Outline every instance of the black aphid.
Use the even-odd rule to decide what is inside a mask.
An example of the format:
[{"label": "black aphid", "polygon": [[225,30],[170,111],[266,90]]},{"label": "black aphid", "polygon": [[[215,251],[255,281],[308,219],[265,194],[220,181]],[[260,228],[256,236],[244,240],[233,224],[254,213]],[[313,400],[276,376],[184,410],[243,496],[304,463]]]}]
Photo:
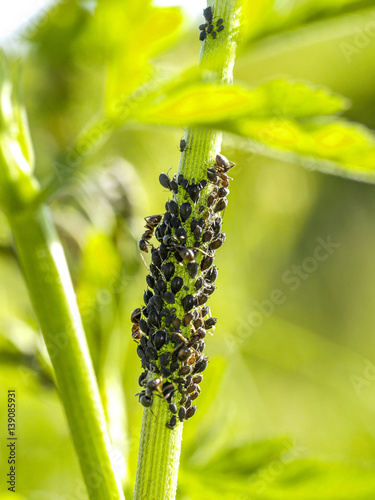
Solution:
[{"label": "black aphid", "polygon": [[171,353],[169,352],[165,352],[161,354],[159,358],[160,364],[162,367],[166,367],[167,366],[169,362],[171,357]]},{"label": "black aphid", "polygon": [[183,285],[183,280],[181,277],[177,276],[173,278],[171,282],[171,290],[174,294],[178,293],[181,289]]},{"label": "black aphid", "polygon": [[162,270],[164,276],[167,281],[170,281],[173,276],[175,271],[175,267],[173,263],[170,262],[163,265]]},{"label": "black aphid", "polygon": [[[214,290],[218,272],[213,264],[215,251],[225,242],[225,233],[221,232],[222,222],[221,212],[227,205],[230,178],[227,173],[235,164],[219,153],[215,159],[215,164],[209,167],[203,179],[185,179],[182,173],[171,178],[163,172],[159,177],[160,184],[180,197],[167,201],[165,213],[146,217],[145,230],[139,243],[139,248],[150,255],[148,267],[150,271],[146,278],[148,288],[144,294],[145,306],[135,309],[131,315],[131,337],[138,343],[137,350],[143,370],[138,382],[144,389],[138,394],[140,403],[147,408],[151,408],[157,394],[167,403],[171,417],[165,424],[172,430],[178,422],[192,417],[196,410],[192,403],[200,394],[201,373],[207,368],[208,360],[204,354],[207,331],[214,327],[218,319],[209,317],[210,309],[205,304]],[[209,33],[214,39],[217,32],[224,28],[221,18],[214,25],[212,7],[205,9],[206,23],[200,27],[204,37]],[[184,137],[179,144],[182,153],[188,148]],[[159,243],[158,247],[153,246],[152,239],[154,235]]]},{"label": "black aphid", "polygon": [[179,253],[180,257],[184,260],[189,262],[194,261],[195,257],[194,251],[192,249],[188,248],[182,248]]},{"label": "black aphid", "polygon": [[202,372],[207,368],[208,364],[208,358],[203,358],[197,362],[193,370],[193,373],[198,373]]},{"label": "black aphid", "polygon": [[198,185],[194,184],[191,184],[187,189],[188,194],[191,199],[194,203],[197,203],[199,201],[200,195],[200,189]]},{"label": "black aphid", "polygon": [[159,312],[162,310],[163,306],[163,300],[161,296],[161,295],[156,294],[151,297],[148,304],[149,308],[154,308]]},{"label": "black aphid", "polygon": [[159,328],[161,323],[160,318],[156,310],[154,309],[152,309],[149,313],[148,318],[148,322],[150,325]]},{"label": "black aphid", "polygon": [[142,332],[146,334],[147,334],[149,329],[148,324],[143,317],[139,321],[139,327]]},{"label": "black aphid", "polygon": [[187,270],[191,278],[195,278],[198,272],[199,267],[198,263],[194,262],[189,262],[187,265]]},{"label": "black aphid", "polygon": [[209,318],[204,322],[205,328],[205,329],[209,329],[213,327],[217,322],[217,318],[211,317],[213,318]]},{"label": "black aphid", "polygon": [[158,251],[159,250],[155,250],[157,249],[153,250],[151,256],[152,262],[156,267],[160,267],[162,262],[162,260]]},{"label": "black aphid", "polygon": [[195,290],[196,291],[197,291],[201,288],[202,288],[204,281],[202,277],[198,278],[194,286]]},{"label": "black aphid", "polygon": [[221,211],[225,209],[228,203],[227,199],[225,198],[221,198],[216,204],[214,208],[214,212],[216,213]]},{"label": "black aphid", "polygon": [[182,227],[178,227],[180,228],[177,228],[175,233],[175,237],[183,243],[185,242],[187,238],[187,235],[186,230]]},{"label": "black aphid", "polygon": [[173,179],[170,183],[170,187],[174,194],[177,194],[178,192],[178,185],[176,181],[174,180]]},{"label": "black aphid", "polygon": [[226,237],[226,234],[224,233],[220,233],[215,240],[214,240],[210,243],[209,248],[211,250],[215,250],[219,248],[220,248],[225,241]]},{"label": "black aphid", "polygon": [[179,415],[179,420],[182,422],[186,417],[186,410],[182,405],[179,410],[178,417]]},{"label": "black aphid", "polygon": [[207,255],[207,256],[204,257],[201,262],[201,270],[204,271],[210,268],[213,263],[214,260],[213,257]]},{"label": "black aphid", "polygon": [[192,406],[189,408],[188,409],[186,413],[186,420],[190,419],[196,412],[196,406]]},{"label": "black aphid", "polygon": [[170,223],[171,227],[174,227],[176,229],[180,227],[181,226],[181,222],[179,218],[174,216],[171,219]]},{"label": "black aphid", "polygon": [[212,239],[213,235],[213,231],[209,230],[207,230],[202,236],[202,241],[205,243],[209,242]]},{"label": "black aphid", "polygon": [[161,173],[159,177],[159,182],[164,188],[169,189],[170,189],[170,180],[168,175],[164,173]]},{"label": "black aphid", "polygon": [[183,137],[180,141],[180,151],[181,153],[188,149],[186,141]]},{"label": "black aphid", "polygon": [[213,20],[213,11],[211,6],[208,7],[203,9],[203,15],[207,23],[211,24]]},{"label": "black aphid", "polygon": [[171,200],[166,203],[166,205],[167,211],[171,214],[177,217],[179,214],[179,209],[178,204],[173,200]]},{"label": "black aphid", "polygon": [[175,295],[171,292],[165,292],[163,295],[163,297],[164,301],[168,304],[174,304],[175,302]]},{"label": "black aphid", "polygon": [[170,403],[169,406],[169,410],[170,410],[172,414],[176,414],[177,412],[177,407],[175,403]]},{"label": "black aphid", "polygon": [[229,193],[229,189],[225,187],[221,187],[218,189],[217,196],[220,198],[222,198],[228,195]]},{"label": "black aphid", "polygon": [[144,297],[144,303],[147,305],[149,301],[153,295],[152,291],[148,289],[144,292],[144,294],[143,299]]},{"label": "black aphid", "polygon": [[192,212],[192,207],[190,203],[186,202],[182,204],[180,208],[180,214],[182,222],[185,222],[190,216]]},{"label": "black aphid", "polygon": [[193,352],[190,347],[184,346],[178,351],[178,359],[181,361],[186,361],[192,354]]},{"label": "black aphid", "polygon": [[[154,334],[153,341],[156,349],[159,350],[166,344],[169,342],[169,334],[163,330],[159,330]],[[162,366],[166,366],[167,362],[165,365]]]},{"label": "black aphid", "polygon": [[191,366],[186,365],[184,366],[179,370],[178,374],[181,375],[186,375],[190,374],[191,370],[192,370]]},{"label": "black aphid", "polygon": [[196,304],[196,298],[192,295],[187,295],[183,300],[183,307],[185,312],[187,312],[191,310]]},{"label": "black aphid", "polygon": [[208,300],[209,299],[209,295],[205,293],[201,293],[203,294],[199,295],[198,300],[198,304],[201,305],[205,304]]},{"label": "black aphid", "polygon": [[149,360],[154,360],[158,359],[158,355],[156,350],[155,349],[151,347],[147,347],[146,350],[146,356],[147,356]]},{"label": "black aphid", "polygon": [[176,416],[174,415],[173,415],[170,420],[166,425],[166,426],[172,430],[175,426],[177,422]]},{"label": "black aphid", "polygon": [[162,279],[158,279],[156,286],[160,294],[162,294],[167,290],[167,286],[166,282]]},{"label": "black aphid", "polygon": [[206,39],[207,35],[205,30],[203,30],[200,32],[199,39],[202,42]]},{"label": "black aphid", "polygon": [[207,169],[207,177],[210,182],[215,183],[218,181],[217,173],[214,168],[211,168]]}]

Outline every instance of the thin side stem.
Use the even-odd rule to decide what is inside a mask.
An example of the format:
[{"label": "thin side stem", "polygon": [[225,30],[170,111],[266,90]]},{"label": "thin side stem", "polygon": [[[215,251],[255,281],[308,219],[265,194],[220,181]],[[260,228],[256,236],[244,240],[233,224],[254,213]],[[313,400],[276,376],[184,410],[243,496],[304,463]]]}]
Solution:
[{"label": "thin side stem", "polygon": [[[155,401],[152,410],[144,409],[134,496],[134,500],[148,499],[159,500],[174,500],[176,495],[177,483],[183,424],[179,422],[173,430],[168,429],[165,424],[169,416],[167,402],[155,397]],[[209,80],[221,84],[227,84],[232,82],[237,32],[239,24],[239,15],[238,0],[217,0],[210,3],[214,11],[214,15],[223,18],[225,29],[219,33],[216,40],[209,36],[202,44],[199,67],[208,74]],[[188,148],[181,156],[178,172],[188,179],[202,179],[206,177],[207,165],[213,163],[216,155],[220,150],[222,135],[219,131],[203,129],[188,128],[185,137]],[[175,201],[182,203],[178,195]]]},{"label": "thin side stem", "polygon": [[26,210],[9,215],[17,250],[35,312],[54,368],[60,394],[89,495],[90,500],[124,500],[121,484],[116,479],[113,468],[116,464],[107,428],[102,405],[92,364],[69,272],[62,247],[55,230],[49,210],[43,207],[34,212]]}]

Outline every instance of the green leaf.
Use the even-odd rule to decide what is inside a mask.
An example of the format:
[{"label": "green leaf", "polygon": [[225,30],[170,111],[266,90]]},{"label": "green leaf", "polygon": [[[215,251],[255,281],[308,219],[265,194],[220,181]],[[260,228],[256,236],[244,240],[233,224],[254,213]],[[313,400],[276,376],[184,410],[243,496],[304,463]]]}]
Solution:
[{"label": "green leaf", "polygon": [[[22,440],[23,450],[35,450],[35,453],[23,453],[21,445],[18,449],[19,459],[16,464],[16,472],[21,471],[18,467],[22,462],[22,469],[27,471],[27,478],[22,474],[17,474],[16,493],[8,492],[5,481],[0,494],[0,500],[13,500],[71,499],[76,498],[78,481],[82,481],[77,461],[57,391],[43,380],[36,371],[20,364],[16,366],[3,363],[0,372],[0,387],[9,387],[9,381],[19,397],[19,424],[24,420],[25,424]],[[2,462],[0,468],[3,477],[9,470],[5,453],[2,453]],[[51,442],[55,451],[55,458],[51,461]],[[79,494],[79,498],[87,500],[88,496]]]},{"label": "green leaf", "polygon": [[295,80],[288,80],[284,78],[280,78],[263,83],[254,90],[264,94],[264,104],[258,116],[288,116],[298,118],[306,118],[315,116],[335,114],[344,111],[350,107],[350,101],[342,96],[334,93],[326,87],[322,86],[318,86],[307,82]]},{"label": "green leaf", "polygon": [[287,453],[292,447],[292,442],[287,437],[281,437],[272,439],[254,442],[228,450],[226,449],[214,457],[205,467],[205,471],[210,474],[215,474],[230,473],[238,476],[243,475],[247,476],[252,473],[265,466],[274,460],[279,459],[281,455]]},{"label": "green leaf", "polygon": [[[315,145],[308,148],[306,144],[310,141],[307,130],[303,132],[308,123],[301,124],[294,119],[302,120],[340,113],[349,107],[349,101],[326,88],[301,81],[280,78],[268,81],[250,89],[240,85],[219,87],[211,83],[202,81],[203,77],[197,70],[190,70],[161,84],[155,84],[143,89],[129,107],[126,100],[109,116],[101,119],[78,138],[71,151],[80,150],[80,144],[90,142],[93,150],[116,129],[128,121],[170,125],[205,126],[221,129],[241,135],[265,145],[260,147],[253,143],[252,147],[258,152],[272,156],[288,153],[288,160],[306,163],[306,158],[301,157],[306,154],[310,156],[310,148],[314,156],[308,159],[309,165],[316,158],[327,161],[340,161],[340,157],[333,157],[332,147],[328,149],[324,139],[316,150]],[[59,170],[64,179],[68,179],[76,170],[61,162]],[[339,168],[329,165],[323,165],[320,160],[320,166],[315,168],[315,163],[310,167],[344,175]],[[45,190],[45,196],[49,195],[59,187],[61,182],[53,180]],[[290,157],[291,152],[299,156]],[[304,142],[299,138],[304,134]],[[320,130],[316,124],[316,133]],[[104,130],[108,133],[97,133]],[[343,171],[348,175],[347,168]]]},{"label": "green leaf", "polygon": [[[375,182],[375,135],[362,124],[348,122],[342,119],[333,118],[300,122],[291,119],[281,118],[274,118],[270,120],[240,120],[234,124],[234,128],[237,133],[254,141],[252,145],[254,151],[265,156],[278,157],[285,160],[299,163],[307,168],[364,181]],[[231,130],[232,125],[228,124],[228,130]]]},{"label": "green leaf", "polygon": [[29,132],[26,114],[24,109],[19,90],[19,81],[20,75],[10,65],[4,54],[0,49],[0,201],[5,211],[15,210],[34,197],[38,190],[36,182],[32,176],[34,165],[34,157]]},{"label": "green leaf", "polygon": [[373,7],[373,0],[298,0],[300,1],[286,0],[280,3],[276,0],[244,0],[243,5],[243,17],[245,26],[244,33],[244,45],[248,45],[262,40],[267,37],[272,36],[313,24],[315,22],[335,18],[350,13],[358,12],[367,8]]},{"label": "green leaf", "polygon": [[189,74],[186,78],[187,85],[182,85],[183,79],[164,87],[164,94],[149,96],[135,112],[138,120],[154,123],[197,125],[213,126],[246,137],[252,141],[250,147],[257,153],[299,163],[309,168],[361,180],[373,181],[375,159],[374,136],[365,126],[331,116],[348,108],[349,101],[326,88],[299,81],[279,79],[266,82],[252,89],[236,86],[217,87],[212,84],[195,82]]},{"label": "green leaf", "polygon": [[19,357],[28,357],[33,356],[37,353],[39,341],[39,339],[36,331],[22,319],[8,312],[7,316],[0,315],[0,352],[7,352],[19,355]]},{"label": "green leaf", "polygon": [[375,478],[372,468],[355,464],[322,462],[312,459],[303,459],[294,462],[284,463],[280,462],[279,467],[273,467],[274,473],[268,481],[263,479],[263,483],[257,486],[259,494],[253,498],[272,500],[357,500],[373,500],[375,493]]},{"label": "green leaf", "polygon": [[26,497],[23,496],[16,493],[11,492],[13,493],[8,492],[10,493],[4,493],[0,494],[0,500],[26,500]]},{"label": "green leaf", "polygon": [[150,59],[161,53],[175,42],[183,20],[181,11],[177,7],[163,8],[155,8],[149,0],[143,0],[135,2],[121,2],[113,1],[99,2],[94,17],[93,38],[98,32],[101,34],[102,48],[105,54],[107,69],[106,92],[106,109],[110,110],[116,107],[116,102],[128,95],[135,89],[150,79],[152,72],[150,64]]},{"label": "green leaf", "polygon": [[192,82],[187,81],[184,86],[180,81],[174,86],[165,87],[165,95],[157,96],[152,102],[148,98],[136,111],[138,120],[143,121],[176,125],[183,123],[189,125],[210,124],[243,116],[250,116],[254,118],[288,116],[303,118],[337,113],[349,108],[349,101],[325,88],[303,82],[278,78],[264,83],[251,89],[244,88],[238,85],[218,87],[210,83]]},{"label": "green leaf", "polygon": [[244,110],[250,113],[259,106],[259,97],[250,95],[245,89],[238,86],[228,87],[230,86],[218,87],[211,84],[196,84],[170,95],[166,96],[155,102],[150,106],[140,109],[137,118],[141,121],[174,125],[185,124],[204,124],[217,122],[228,117],[232,114],[238,115],[243,114]]},{"label": "green leaf", "polygon": [[[289,439],[281,439],[267,440],[242,446],[234,447],[204,466],[182,471],[179,489],[182,499],[185,492],[189,494],[189,498],[203,498],[212,499],[220,497],[225,499],[238,498],[251,500],[373,500],[375,491],[375,477],[371,468],[363,465],[334,462],[326,462],[304,457],[306,449],[302,447],[292,447]],[[190,488],[193,483],[195,488]]]}]

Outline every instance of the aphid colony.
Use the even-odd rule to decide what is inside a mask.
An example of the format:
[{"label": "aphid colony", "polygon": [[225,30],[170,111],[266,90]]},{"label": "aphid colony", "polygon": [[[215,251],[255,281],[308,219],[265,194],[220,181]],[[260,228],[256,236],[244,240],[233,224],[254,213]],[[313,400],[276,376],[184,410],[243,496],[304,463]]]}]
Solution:
[{"label": "aphid colony", "polygon": [[212,7],[209,6],[203,10],[203,14],[206,21],[205,23],[199,26],[200,34],[199,38],[201,42],[206,39],[207,35],[211,34],[212,38],[216,39],[218,32],[224,30],[223,19],[221,18],[216,21],[216,27],[213,22],[214,19],[213,14]]},{"label": "aphid colony", "polygon": [[[160,174],[159,183],[173,193],[173,199],[167,201],[165,214],[146,217],[145,231],[139,243],[140,250],[151,254],[150,273],[146,276],[147,288],[144,294],[144,306],[136,309],[131,313],[132,327],[132,338],[138,343],[137,350],[144,371],[139,378],[139,385],[143,388],[137,395],[141,404],[146,407],[151,407],[155,396],[163,398],[169,406],[171,416],[166,425],[171,429],[180,421],[191,418],[197,410],[193,402],[200,394],[199,384],[203,378],[202,372],[207,368],[208,359],[204,354],[206,334],[215,326],[217,319],[210,316],[210,308],[205,304],[215,289],[215,281],[219,273],[214,265],[215,251],[224,243],[226,235],[221,231],[222,219],[220,212],[226,208],[229,182],[227,171],[235,165],[222,155],[216,155],[216,164],[208,168],[205,178],[198,181],[185,179],[182,174],[174,175],[172,179],[165,173]],[[155,248],[151,241],[154,236],[160,245]]]}]

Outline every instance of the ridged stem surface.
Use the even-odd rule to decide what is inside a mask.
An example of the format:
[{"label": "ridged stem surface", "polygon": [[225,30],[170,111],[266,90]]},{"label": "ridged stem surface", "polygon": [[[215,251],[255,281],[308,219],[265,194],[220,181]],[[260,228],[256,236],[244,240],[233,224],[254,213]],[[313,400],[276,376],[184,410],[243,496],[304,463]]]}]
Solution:
[{"label": "ridged stem surface", "polygon": [[[179,422],[172,431],[164,425],[170,418],[167,402],[156,396],[152,409],[144,408],[137,471],[134,495],[134,500],[174,500],[176,495],[179,462],[181,447],[183,424]],[[209,35],[202,44],[199,62],[199,68],[206,74],[209,82],[215,82],[219,85],[232,83],[235,56],[236,40],[238,30],[240,13],[237,0],[218,0],[210,3],[216,16],[223,18],[225,29],[219,33],[215,40]],[[214,163],[216,154],[220,152],[222,134],[218,131],[199,128],[187,128],[185,136],[188,149],[182,152],[178,172],[189,180],[206,178],[207,165]],[[174,199],[180,204],[182,200],[178,194]]]},{"label": "ridged stem surface", "polygon": [[8,215],[11,225],[20,262],[37,319],[45,341],[54,370],[61,399],[63,403],[70,430],[86,484],[90,500],[124,500],[121,484],[116,479],[113,469],[115,456],[112,449],[100,396],[72,284],[63,249],[56,233],[49,209],[42,207],[35,211],[26,210]]}]

